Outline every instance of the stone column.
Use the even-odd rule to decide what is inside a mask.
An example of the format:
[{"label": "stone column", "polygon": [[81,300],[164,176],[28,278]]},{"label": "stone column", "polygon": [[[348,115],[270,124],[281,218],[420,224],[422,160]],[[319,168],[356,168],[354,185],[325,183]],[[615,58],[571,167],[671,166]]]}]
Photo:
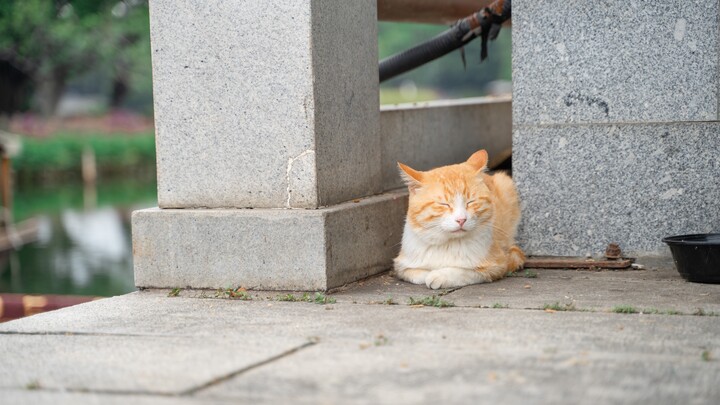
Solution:
[{"label": "stone column", "polygon": [[687,0],[609,0],[600,5],[593,2],[536,0],[513,1],[513,142],[514,150],[513,167],[523,203],[523,219],[520,232],[521,245],[531,254],[564,255],[599,254],[609,242],[617,242],[630,254],[670,254],[660,238],[671,235],[720,231],[720,188],[719,57],[719,1]]},{"label": "stone column", "polygon": [[202,0],[150,0],[158,178],[159,208],[133,214],[133,237],[136,283],[140,287],[181,287],[212,288],[242,285],[249,288],[325,290],[388,268],[401,234],[405,198],[403,193],[382,194],[382,185],[378,98],[376,0]]}]

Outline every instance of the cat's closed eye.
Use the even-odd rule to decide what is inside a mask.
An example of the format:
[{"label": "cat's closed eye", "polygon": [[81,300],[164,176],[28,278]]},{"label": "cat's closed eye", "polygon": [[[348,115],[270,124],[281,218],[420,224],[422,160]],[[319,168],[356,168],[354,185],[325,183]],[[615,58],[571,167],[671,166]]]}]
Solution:
[{"label": "cat's closed eye", "polygon": [[443,206],[448,207],[451,206],[447,203],[439,202],[436,201],[435,203],[440,205]]},{"label": "cat's closed eye", "polygon": [[466,207],[469,207],[470,204],[474,202],[475,202],[475,200],[471,200],[466,203]]}]

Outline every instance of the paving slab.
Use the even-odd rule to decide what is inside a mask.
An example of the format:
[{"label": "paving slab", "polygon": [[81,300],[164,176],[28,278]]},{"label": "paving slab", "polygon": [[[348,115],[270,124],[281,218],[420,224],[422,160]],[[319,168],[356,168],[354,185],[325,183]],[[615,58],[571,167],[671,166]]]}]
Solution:
[{"label": "paving slab", "polygon": [[[334,403],[346,399],[369,403],[387,403],[400,400],[419,403],[443,402],[456,403],[483,399],[517,404],[530,397],[546,403],[574,403],[590,397],[600,404],[651,400],[663,403],[720,398],[720,362],[703,360],[703,352],[720,354],[720,324],[715,317],[703,317],[571,312],[548,313],[540,311],[463,308],[421,308],[406,306],[290,303],[172,298],[146,292],[97,302],[3,324],[0,339],[4,345],[26,351],[23,355],[3,362],[4,378],[10,374],[28,376],[46,372],[45,381],[38,376],[39,387],[107,389],[106,374],[89,369],[74,380],[64,374],[78,375],[77,368],[83,368],[82,356],[64,355],[66,368],[51,352],[67,352],[57,342],[89,343],[88,356],[99,353],[93,366],[114,368],[135,357],[126,349],[128,356],[104,356],[100,348],[107,336],[27,335],[37,330],[127,334],[132,329],[143,337],[116,336],[130,347],[139,346],[140,339],[155,340],[142,354],[151,370],[162,370],[173,365],[181,376],[136,372],[127,374],[121,388],[140,388],[151,384],[157,392],[167,393],[157,387],[179,388],[207,378],[201,366],[174,361],[177,354],[201,358],[207,363],[222,362],[217,353],[233,358],[239,352],[260,350],[243,340],[259,338],[270,348],[280,339],[313,336],[313,344],[291,354],[233,375],[194,394],[212,399],[263,400],[270,402],[300,398],[321,403]],[[186,335],[203,336],[195,345],[179,345],[157,331],[172,332],[180,320]],[[14,380],[13,389],[25,387],[27,378]],[[161,377],[181,379],[184,383],[164,383]],[[53,368],[64,377],[47,379]],[[211,340],[208,333],[229,338]],[[96,324],[98,317],[109,320],[106,324]],[[41,341],[48,349],[36,349]]]},{"label": "paving slab", "polygon": [[1,398],[4,403],[13,404],[36,404],[71,405],[83,404],[90,405],[124,405],[131,403],[134,405],[180,405],[226,403],[236,403],[237,401],[230,400],[228,401],[203,399],[188,397],[162,397],[154,395],[130,394],[113,394],[89,392],[81,393],[46,390],[8,389],[0,391]]},{"label": "paving slab", "polygon": [[[684,345],[703,345],[715,337],[694,335],[704,343],[687,341],[683,335],[676,341],[661,342],[648,336],[668,326],[661,319],[619,318],[611,316],[599,321],[576,315],[535,313],[522,316],[513,311],[505,318],[488,319],[482,312],[455,309],[443,315],[466,317],[464,325],[452,328],[445,322],[433,319],[408,334],[384,324],[376,325],[374,336],[321,343],[296,355],[248,372],[241,377],[213,387],[199,394],[211,398],[242,398],[248,400],[288,400],[302,398],[323,403],[333,403],[332,399],[353,398],[366,403],[581,403],[592,398],[592,403],[677,403],[683,400],[702,400],[706,398],[719,398],[717,366],[700,360],[700,349]],[[402,317],[421,319],[435,308],[403,312]],[[556,333],[537,333],[539,327]],[[678,331],[683,325],[674,325],[671,330]],[[405,324],[395,317],[392,322]],[[527,328],[517,327],[527,322]]]},{"label": "paving slab", "polygon": [[387,273],[361,281],[334,291],[332,295],[339,303],[394,304],[408,304],[411,298],[418,299],[434,295],[457,306],[474,307],[497,307],[523,309],[543,309],[546,305],[558,303],[563,307],[579,310],[610,311],[617,306],[631,306],[639,311],[648,311],[693,314],[701,310],[705,313],[720,314],[720,285],[692,283],[683,280],[674,268],[671,260],[666,258],[645,258],[639,260],[644,266],[644,270],[605,270],[601,271],[533,269],[518,272],[514,277],[508,277],[490,284],[473,285],[458,289],[432,291],[423,286],[402,282]]},{"label": "paving slab", "polygon": [[[183,403],[223,403],[246,401],[257,403],[452,403],[484,402],[501,403],[717,403],[720,399],[720,319],[710,312],[717,310],[720,286],[686,283],[665,260],[645,261],[647,270],[604,272],[538,270],[536,278],[513,277],[494,283],[438,292],[401,282],[386,274],[343,287],[328,295],[336,303],[320,304],[276,300],[287,293],[250,291],[248,300],[215,298],[215,291],[185,290],[170,298],[167,290],[146,290],[0,324],[0,348],[4,355],[0,367],[0,398],[16,403],[57,402],[94,403],[108,397],[109,403],[176,399]],[[620,304],[667,311],[702,306],[707,316],[672,316],[664,314],[621,314],[604,311],[617,298]],[[435,294],[457,307],[439,308],[406,305],[409,297],[422,298]],[[551,300],[574,305],[574,311],[547,312],[539,309]],[[498,302],[510,308],[487,308]],[[401,305],[386,305],[389,296]]]},{"label": "paving slab", "polygon": [[0,338],[0,348],[4,364],[14,367],[0,367],[0,388],[38,387],[45,389],[123,393],[180,394],[200,387],[207,383],[270,358],[282,355],[306,344],[306,340],[277,336],[269,342],[265,337],[257,335],[249,336],[239,333],[220,337],[193,338],[184,336],[78,335],[67,334],[53,335],[35,335],[19,334],[5,335]]},{"label": "paving slab", "polygon": [[557,303],[561,306],[579,310],[610,311],[619,306],[629,306],[639,311],[664,312],[691,314],[700,312],[720,314],[720,286],[689,283],[667,270],[638,271],[637,275],[622,271],[608,271],[596,272],[569,270],[538,270],[535,278],[516,277],[509,278],[493,285],[483,285],[469,286],[449,294],[444,298],[460,306],[503,306],[511,308],[540,308]]}]

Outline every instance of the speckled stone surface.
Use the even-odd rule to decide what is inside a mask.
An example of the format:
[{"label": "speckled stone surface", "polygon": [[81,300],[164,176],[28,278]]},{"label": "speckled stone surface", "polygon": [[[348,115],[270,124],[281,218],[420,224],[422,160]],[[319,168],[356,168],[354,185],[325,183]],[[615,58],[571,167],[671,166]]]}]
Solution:
[{"label": "speckled stone surface", "polygon": [[523,216],[519,232],[520,244],[528,253],[538,255],[583,255],[587,253],[601,254],[609,242],[618,242],[625,251],[631,254],[654,254],[669,255],[669,250],[660,240],[666,236],[693,233],[720,232],[720,122],[706,123],[584,125],[529,127],[521,126],[514,129],[513,173],[521,195]]},{"label": "speckled stone surface", "polygon": [[133,212],[132,216],[133,254],[136,287],[166,287],[225,288],[229,286],[242,286],[247,288],[277,290],[325,290],[351,282],[388,269],[399,248],[407,203],[406,192],[392,192],[323,209],[312,210],[260,209],[152,209]]},{"label": "speckled stone surface", "polygon": [[159,206],[164,208],[223,207],[294,207],[313,208],[381,192],[377,80],[376,1],[366,0],[340,3],[328,0],[277,1],[221,0],[152,0],[150,4],[157,153]]},{"label": "speckled stone surface", "polygon": [[513,4],[513,111],[515,124],[613,122],[699,121],[718,120],[719,6],[718,0],[671,0],[653,1],[631,0],[609,0],[601,2],[516,0]]},{"label": "speckled stone surface", "polygon": [[419,170],[426,170],[440,166],[462,162],[479,149],[488,149],[491,165],[506,156],[512,146],[512,130],[511,99],[507,97],[490,97],[408,104],[383,107],[381,111],[382,166],[383,184],[385,190],[402,187],[403,183],[398,173],[397,161],[399,161]]}]

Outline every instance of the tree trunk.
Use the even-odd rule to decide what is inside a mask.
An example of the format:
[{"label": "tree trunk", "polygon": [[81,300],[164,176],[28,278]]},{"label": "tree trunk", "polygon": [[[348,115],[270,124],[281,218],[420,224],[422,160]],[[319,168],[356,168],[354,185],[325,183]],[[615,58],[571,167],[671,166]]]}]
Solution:
[{"label": "tree trunk", "polygon": [[39,111],[43,116],[48,117],[55,115],[60,99],[65,89],[67,78],[67,69],[61,67],[53,69],[48,75],[38,75],[35,79],[35,104]]},{"label": "tree trunk", "polygon": [[113,79],[112,94],[111,92],[110,105],[111,109],[116,110],[121,108],[129,92],[129,74],[123,66],[122,70],[117,71]]},{"label": "tree trunk", "polygon": [[24,73],[16,68],[9,62],[0,60],[0,116],[6,115],[9,116],[28,107],[29,95],[29,77]]}]

